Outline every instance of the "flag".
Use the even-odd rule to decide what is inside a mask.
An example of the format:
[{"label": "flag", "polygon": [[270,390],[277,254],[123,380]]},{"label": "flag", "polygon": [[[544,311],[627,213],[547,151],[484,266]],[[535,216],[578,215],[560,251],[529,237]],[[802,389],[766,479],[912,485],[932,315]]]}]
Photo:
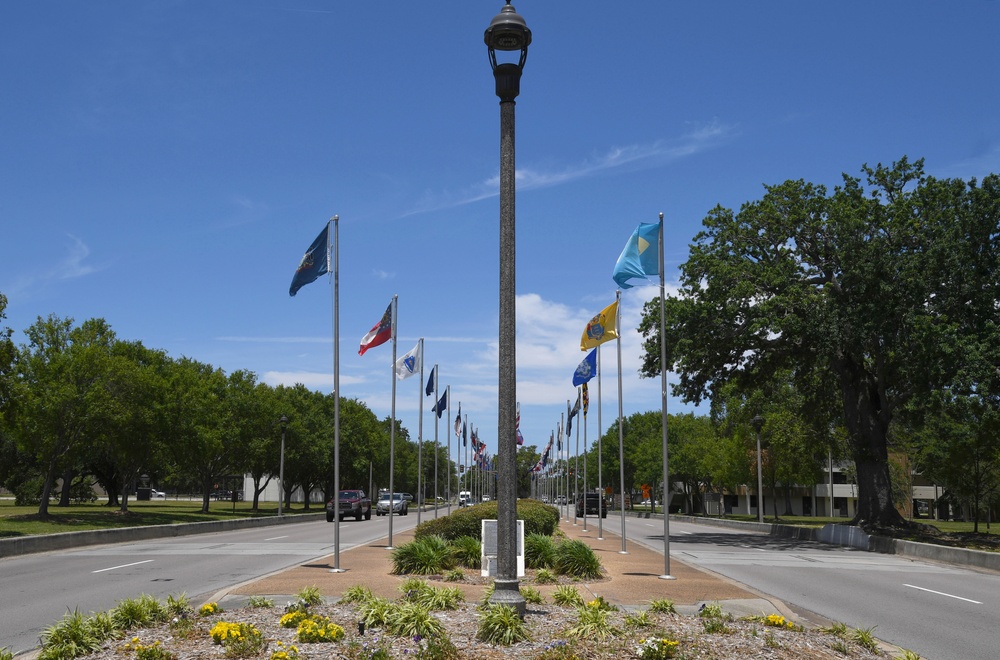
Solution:
[{"label": "flag", "polygon": [[459,404],[458,414],[455,419],[454,426],[455,433],[456,437],[456,441],[460,437],[462,425],[461,420],[461,404]]},{"label": "flag", "polygon": [[435,384],[436,365],[432,369],[429,376],[425,389],[425,396],[432,396],[435,391]]},{"label": "flag", "polygon": [[467,446],[468,444],[467,424],[463,423],[462,426],[462,432],[463,446]]},{"label": "flag", "polygon": [[566,432],[568,438],[571,435],[572,423],[573,418],[580,412],[581,406],[581,397],[579,393],[576,403],[571,410],[568,404],[568,410]]},{"label": "flag", "polygon": [[597,375],[597,371],[596,348],[588,354],[575,370],[572,381],[574,386],[584,385],[590,380]]},{"label": "flag", "polygon": [[295,296],[298,290],[303,286],[314,281],[321,275],[329,272],[329,242],[328,238],[329,222],[327,224],[307,250],[303,256],[292,280],[289,291],[290,296]]},{"label": "flag", "polygon": [[516,408],[516,419],[515,423],[516,433],[516,437],[517,445],[521,447],[524,443],[524,439],[520,431],[519,427],[520,419],[520,405],[521,404],[517,403]]},{"label": "flag", "polygon": [[447,407],[447,390],[434,406],[431,411],[437,414],[437,418],[440,419],[443,415]]},{"label": "flag", "polygon": [[585,418],[588,412],[589,404],[589,398],[588,385],[585,381],[582,385],[583,414]]},{"label": "flag", "polygon": [[395,364],[395,372],[397,380],[403,380],[411,376],[420,371],[422,364],[422,359],[421,342],[418,341],[416,346],[397,360]]},{"label": "flag", "polygon": [[617,328],[617,318],[618,302],[617,300],[594,316],[587,325],[581,339],[581,350],[595,347],[605,342],[618,337]]},{"label": "flag", "polygon": [[557,440],[557,454],[562,451],[562,431],[561,427],[558,431]]},{"label": "flag", "polygon": [[647,224],[641,222],[631,236],[618,259],[613,272],[613,279],[622,288],[632,288],[627,282],[633,278],[659,275],[659,251],[660,223]]},{"label": "flag", "polygon": [[361,340],[359,351],[359,355],[363,355],[369,349],[380,345],[388,341],[392,336],[392,304],[391,301],[382,318]]}]

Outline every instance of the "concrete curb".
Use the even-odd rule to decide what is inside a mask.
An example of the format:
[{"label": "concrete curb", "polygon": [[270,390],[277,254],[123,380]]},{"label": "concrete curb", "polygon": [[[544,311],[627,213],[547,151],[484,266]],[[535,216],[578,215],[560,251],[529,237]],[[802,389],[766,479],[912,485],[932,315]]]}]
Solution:
[{"label": "concrete curb", "polygon": [[[821,528],[809,528],[786,525],[680,515],[672,514],[671,520],[690,522],[728,528],[749,530],[778,537],[812,541],[855,548],[860,550],[927,560],[1000,572],[1000,553],[966,549],[869,535],[860,528],[841,524],[828,524]],[[662,519],[662,514],[651,514],[647,512],[640,512],[637,517]]]},{"label": "concrete curb", "polygon": [[325,518],[325,512],[313,514],[297,514],[293,516],[248,518],[167,525],[159,525],[83,531],[0,539],[0,558],[74,548],[85,546],[129,542],[249,528],[262,527],[320,520]]}]

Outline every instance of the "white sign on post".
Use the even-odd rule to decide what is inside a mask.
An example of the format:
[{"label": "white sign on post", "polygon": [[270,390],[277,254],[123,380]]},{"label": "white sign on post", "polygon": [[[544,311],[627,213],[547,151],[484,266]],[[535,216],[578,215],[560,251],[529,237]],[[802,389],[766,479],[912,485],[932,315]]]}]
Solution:
[{"label": "white sign on post", "polygon": [[[483,519],[481,529],[482,547],[481,556],[481,577],[496,577],[498,568],[497,567],[498,542],[497,537],[497,519]],[[517,540],[516,544],[517,566],[517,577],[524,577],[525,573],[524,548],[524,520],[517,519]]]}]

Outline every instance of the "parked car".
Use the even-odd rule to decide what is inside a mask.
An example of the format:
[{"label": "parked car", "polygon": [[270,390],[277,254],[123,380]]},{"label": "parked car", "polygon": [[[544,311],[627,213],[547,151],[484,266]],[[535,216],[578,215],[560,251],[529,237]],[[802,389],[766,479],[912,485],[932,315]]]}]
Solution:
[{"label": "parked car", "polygon": [[393,493],[391,499],[389,493],[382,493],[376,505],[376,516],[389,515],[391,511],[397,515],[408,515],[408,503],[404,498],[402,493]]},{"label": "parked car", "polygon": [[586,500],[586,515],[597,515],[599,510],[602,518],[607,518],[607,506],[605,500],[595,493],[587,493],[578,498],[576,502],[576,516],[581,517],[584,515],[584,500]]},{"label": "parked car", "polygon": [[[359,489],[341,490],[338,497],[339,515],[341,520],[348,516],[353,516],[358,521],[362,520],[362,516],[366,520],[370,520],[371,516],[371,500],[366,495],[364,491]],[[334,502],[332,498],[326,504],[326,518],[327,522],[333,522],[335,517],[334,506]]]},{"label": "parked car", "polygon": [[155,489],[151,489],[150,492],[151,498],[158,499],[166,499],[166,493],[162,491],[159,491]]},{"label": "parked car", "polygon": [[402,493],[402,498],[408,502],[412,502],[414,498],[412,494],[408,493]]}]

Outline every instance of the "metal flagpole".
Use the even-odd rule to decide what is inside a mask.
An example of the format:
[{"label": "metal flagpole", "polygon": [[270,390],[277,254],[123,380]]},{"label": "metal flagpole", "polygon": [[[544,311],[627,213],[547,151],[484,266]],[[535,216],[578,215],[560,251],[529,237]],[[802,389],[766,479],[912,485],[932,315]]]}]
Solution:
[{"label": "metal flagpole", "polygon": [[[332,222],[334,230],[333,249],[333,329],[334,333],[333,350],[333,366],[334,424],[334,489],[335,493],[334,502],[334,568],[329,572],[341,572],[339,560],[340,536],[339,496],[340,484],[340,402],[339,379],[339,215],[333,215]],[[328,260],[330,253],[328,249]]]},{"label": "metal flagpole", "polygon": [[388,514],[389,520],[388,543],[386,549],[391,550],[395,549],[392,544],[395,495],[394,486],[394,447],[396,419],[395,415],[396,393],[396,384],[395,367],[397,356],[397,327],[398,305],[398,295],[394,295],[392,301],[391,325],[392,353],[391,421],[390,432],[390,473],[389,496],[389,509]]},{"label": "metal flagpole", "polygon": [[663,213],[660,212],[659,251],[660,295],[660,357],[662,400],[662,441],[663,463],[663,498],[662,496],[665,571],[660,579],[675,579],[670,572],[669,510],[669,505],[671,501],[669,475],[668,428],[668,401],[665,326],[665,305],[664,234]]},{"label": "metal flagpole", "polygon": [[[557,483],[561,485],[565,484],[564,506],[565,516],[568,522],[569,517],[568,500],[568,445],[564,454],[564,470],[563,479],[558,479]],[[558,463],[558,444],[562,443],[564,428],[564,414],[560,413],[560,421],[557,430],[557,465]]]},{"label": "metal flagpole", "polygon": [[[623,413],[622,390],[621,345],[620,333],[616,331],[617,336],[616,342],[617,350],[618,392],[618,418],[620,485],[621,511],[621,547],[620,554],[627,554],[626,539],[624,466],[623,433]],[[616,330],[620,327],[620,303],[616,309]],[[620,301],[620,290],[616,290],[616,301]]]},{"label": "metal flagpole", "polygon": [[[584,498],[583,515],[583,531],[587,532],[587,521],[586,498],[589,486],[587,470],[587,459],[586,455],[589,451],[587,437],[587,409],[589,406],[589,401],[583,403],[582,410],[582,419],[585,457],[584,462],[583,485]],[[600,519],[602,499],[598,499],[598,509],[597,514]],[[582,398],[583,388],[588,387],[585,382],[580,389]]]},{"label": "metal flagpole", "polygon": [[421,521],[421,513],[424,497],[424,491],[422,481],[422,442],[424,386],[423,351],[424,337],[419,338],[419,339],[420,373],[418,385],[419,406],[418,421],[418,460],[417,517],[417,524],[419,525]]},{"label": "metal flagpole", "polygon": [[[572,500],[573,508],[573,524],[574,526],[578,525],[575,504],[576,500],[574,488],[574,496],[570,498],[570,483],[569,478],[570,474],[569,463],[569,444],[570,440],[569,433],[567,433],[566,441],[567,445],[567,504]],[[569,429],[572,420],[571,401],[567,399],[567,411],[566,416],[568,427]],[[571,472],[575,483],[575,476],[576,474],[575,469]],[[577,442],[576,451],[578,452],[579,447]],[[578,466],[578,459],[577,461],[577,468]]]},{"label": "metal flagpole", "polygon": [[598,540],[603,540],[603,526],[604,496],[602,458],[602,440],[603,436],[602,417],[602,390],[601,383],[602,377],[601,354],[601,348],[599,344],[597,347],[597,361],[598,403],[597,407],[598,415],[598,484],[600,503],[598,514]]},{"label": "metal flagpole", "polygon": [[[573,475],[574,493],[574,521],[576,521],[576,515],[575,504],[579,497],[579,450],[580,430],[579,426],[583,419],[577,419],[577,426],[575,452],[575,466]],[[586,510],[586,502],[584,499],[583,506],[584,514]],[[578,403],[580,400],[580,391],[578,387]],[[579,415],[579,410],[576,414]]]},{"label": "metal flagpole", "polygon": [[446,427],[447,431],[448,463],[447,467],[448,473],[448,477],[445,490],[447,503],[447,509],[449,516],[451,512],[451,494],[450,492],[451,478],[453,476],[451,446],[451,429],[452,423],[450,415],[451,408],[450,385],[446,386],[447,402],[447,408],[448,414]]},{"label": "metal flagpole", "polygon": [[434,409],[435,437],[434,445],[435,449],[434,470],[434,517],[438,518],[438,487],[439,483],[438,468],[439,441],[438,439],[440,411],[438,407],[439,400],[438,389],[439,372],[438,371],[439,365],[436,363],[432,370],[432,374],[434,378],[434,385],[433,389],[435,405]]}]

